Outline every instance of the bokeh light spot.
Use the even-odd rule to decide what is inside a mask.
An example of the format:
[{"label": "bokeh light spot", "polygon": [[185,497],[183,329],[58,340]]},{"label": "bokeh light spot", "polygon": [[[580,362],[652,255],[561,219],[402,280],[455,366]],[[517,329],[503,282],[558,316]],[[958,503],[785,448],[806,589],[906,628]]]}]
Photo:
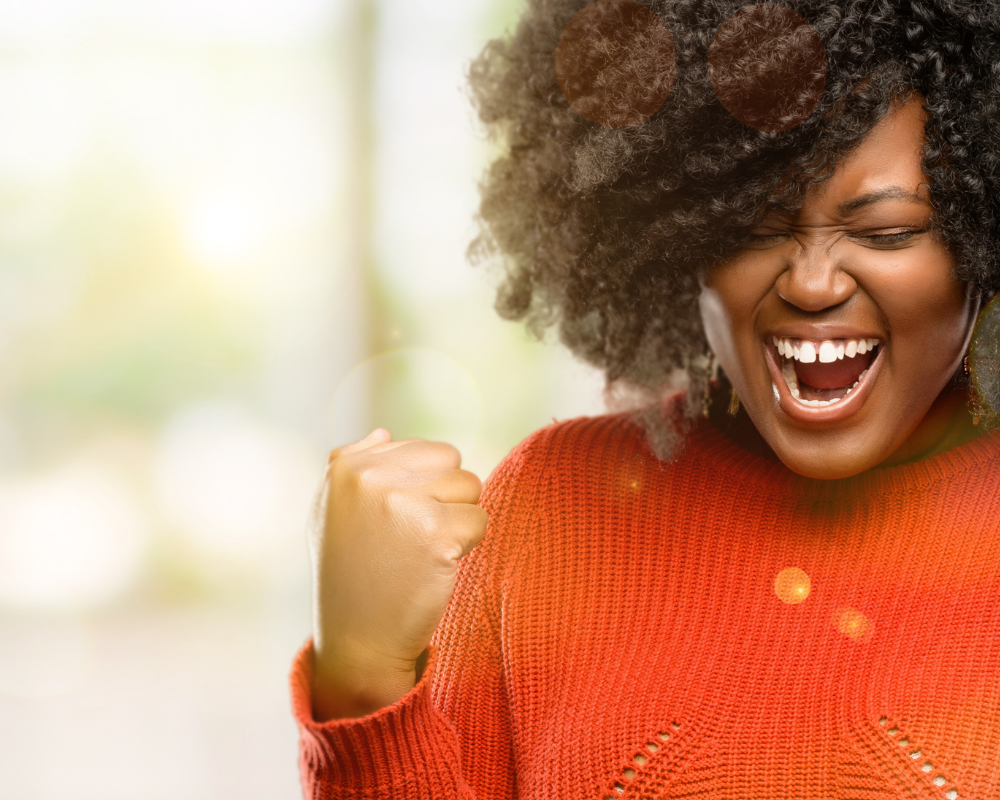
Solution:
[{"label": "bokeh light spot", "polygon": [[593,122],[613,127],[622,127],[637,124],[647,119],[660,109],[672,90],[676,72],[675,50],[669,30],[656,14],[645,6],[631,0],[597,0],[575,15],[564,30],[556,51],[556,74],[560,87],[572,110]]},{"label": "bokeh light spot", "polygon": [[266,227],[264,219],[245,192],[232,191],[208,194],[193,204],[189,217],[187,235],[189,247],[199,262],[208,269],[224,273],[238,271],[253,258],[261,246],[262,234]]},{"label": "bokeh light spot", "polygon": [[266,425],[241,408],[222,403],[205,403],[183,409],[163,430],[153,464],[155,488],[160,507],[180,533],[209,555],[244,561],[269,558],[286,546],[305,527],[306,515],[320,471],[321,456],[282,431]]},{"label": "bokeh light spot", "polygon": [[853,608],[843,607],[837,609],[834,614],[834,624],[839,632],[856,641],[862,641],[870,638],[874,630],[874,625],[868,617]]},{"label": "bokeh light spot", "polygon": [[98,463],[81,460],[40,476],[0,486],[0,604],[18,607],[48,609],[71,609],[97,606],[110,601],[126,590],[138,575],[147,548],[149,531],[147,519],[122,480]]},{"label": "bokeh light spot", "polygon": [[613,500],[619,504],[628,504],[640,497],[644,488],[645,476],[644,472],[645,468],[643,462],[639,460],[631,460],[615,466],[611,474],[611,488]]},{"label": "bokeh light spot", "polygon": [[708,64],[712,85],[719,100],[732,116],[746,125],[761,131],[776,133],[791,130],[809,117],[820,101],[826,86],[827,60],[824,46],[816,30],[804,19],[788,7],[771,3],[763,3],[744,7],[729,17],[718,29],[709,50]]},{"label": "bokeh light spot", "polygon": [[802,569],[791,567],[780,571],[775,579],[774,587],[777,597],[786,604],[797,604],[807,600],[811,590],[811,582],[809,577]]}]

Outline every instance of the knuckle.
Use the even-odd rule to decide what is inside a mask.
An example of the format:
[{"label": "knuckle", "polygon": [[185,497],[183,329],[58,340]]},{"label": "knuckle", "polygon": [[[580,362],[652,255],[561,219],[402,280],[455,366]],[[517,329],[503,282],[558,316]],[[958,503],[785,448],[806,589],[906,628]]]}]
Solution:
[{"label": "knuckle", "polygon": [[475,515],[474,520],[471,526],[472,540],[478,542],[483,539],[488,528],[488,515],[481,509],[477,509],[481,514]]},{"label": "knuckle", "polygon": [[391,465],[379,454],[358,453],[343,456],[338,460],[340,471],[349,476],[359,484],[370,485],[384,483],[384,478]]},{"label": "knuckle", "polygon": [[487,525],[487,515],[477,507],[464,509],[462,514],[453,521],[452,528],[452,538],[462,546],[466,548],[472,544],[478,543],[484,536]]},{"label": "knuckle", "polygon": [[456,469],[461,463],[461,455],[457,448],[452,444],[445,442],[428,442],[429,452],[437,458],[447,463],[454,464]]},{"label": "knuckle", "polygon": [[481,496],[483,487],[482,481],[474,474],[470,472],[464,472],[468,486],[469,493],[476,498],[473,502],[477,502]]},{"label": "knuckle", "polygon": [[461,543],[450,538],[445,538],[435,543],[431,551],[433,555],[435,562],[442,565],[453,565],[461,557],[463,549]]},{"label": "knuckle", "polygon": [[380,495],[380,503],[392,518],[399,520],[405,520],[412,516],[413,512],[412,507],[412,500],[408,494],[395,487],[390,487]]},{"label": "knuckle", "polygon": [[354,493],[360,489],[363,482],[363,474],[349,461],[347,456],[342,456],[331,464],[328,473],[328,481],[333,492],[337,494]]},{"label": "knuckle", "polygon": [[457,457],[460,454],[458,449],[450,443],[446,442],[436,442],[437,446],[440,448],[443,453],[446,453]]}]

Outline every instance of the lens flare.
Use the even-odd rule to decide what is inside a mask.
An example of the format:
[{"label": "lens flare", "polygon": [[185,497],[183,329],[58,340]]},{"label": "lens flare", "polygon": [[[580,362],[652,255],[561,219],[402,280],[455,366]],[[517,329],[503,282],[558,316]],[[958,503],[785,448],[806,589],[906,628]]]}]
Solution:
[{"label": "lens flare", "polygon": [[774,580],[774,589],[777,596],[782,602],[791,605],[801,603],[807,599],[811,590],[811,582],[809,576],[802,569],[791,567],[780,571]]},{"label": "lens flare", "polygon": [[403,348],[381,354],[358,365],[345,376],[334,394],[331,417],[334,445],[340,445],[363,438],[376,426],[387,428],[396,440],[415,437],[448,442],[460,449],[465,464],[477,447],[483,414],[483,402],[477,382],[468,369],[455,358],[443,352],[422,348]]},{"label": "lens flare", "polygon": [[718,29],[709,50],[708,65],[713,87],[720,102],[737,120],[757,130],[775,133],[791,130],[807,119],[819,103],[826,87],[827,61],[825,48],[816,30],[804,19],[788,7],[772,3],[763,3],[744,7],[729,17]]},{"label": "lens flare", "polygon": [[57,609],[97,606],[110,601],[126,590],[138,575],[148,546],[149,528],[144,513],[135,502],[128,486],[118,476],[99,464],[84,460],[66,465],[50,473],[0,487],[0,603],[28,608]]},{"label": "lens flare", "polygon": [[556,51],[556,74],[560,87],[572,110],[591,121],[612,127],[621,127],[638,124],[656,113],[667,99],[673,87],[676,72],[675,49],[669,30],[656,14],[645,6],[631,0],[597,0],[575,15],[564,30]]},{"label": "lens flare", "polygon": [[154,459],[154,485],[159,506],[178,531],[207,554],[245,561],[272,557],[304,528],[306,515],[323,459],[283,431],[272,428],[239,407],[221,403],[205,403],[182,410],[163,430]]},{"label": "lens flare", "polygon": [[871,638],[874,631],[874,625],[868,617],[855,609],[848,607],[842,607],[835,610],[833,621],[837,630],[844,635],[856,641],[863,641]]}]

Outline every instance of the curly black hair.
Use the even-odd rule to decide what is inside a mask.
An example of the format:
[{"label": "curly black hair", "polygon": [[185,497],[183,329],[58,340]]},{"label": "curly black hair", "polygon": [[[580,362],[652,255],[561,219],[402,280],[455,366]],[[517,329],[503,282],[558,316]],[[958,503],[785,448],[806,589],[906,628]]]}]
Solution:
[{"label": "curly black hair", "polygon": [[[825,90],[807,119],[788,130],[758,130],[736,119],[721,103],[709,71],[709,50],[717,29],[748,3],[731,0],[642,0],[670,30],[676,61],[676,76],[668,100],[647,119],[621,126],[597,124],[572,109],[558,82],[555,54],[565,28],[588,0],[530,0],[513,34],[490,42],[470,67],[470,84],[480,118],[503,146],[481,184],[480,234],[471,249],[474,259],[501,255],[505,268],[495,307],[505,319],[525,319],[536,336],[552,325],[573,353],[604,371],[608,385],[641,386],[656,397],[679,369],[689,376],[687,420],[698,414],[709,371],[709,351],[698,311],[699,273],[740,249],[764,207],[795,208],[810,184],[824,180],[897,101],[919,92],[929,113],[923,167],[930,180],[935,226],[957,258],[959,279],[973,283],[986,299],[1000,288],[1000,4],[991,0],[787,0],[783,3],[811,24],[826,49]],[[657,451],[668,452],[672,443],[662,437]]]}]

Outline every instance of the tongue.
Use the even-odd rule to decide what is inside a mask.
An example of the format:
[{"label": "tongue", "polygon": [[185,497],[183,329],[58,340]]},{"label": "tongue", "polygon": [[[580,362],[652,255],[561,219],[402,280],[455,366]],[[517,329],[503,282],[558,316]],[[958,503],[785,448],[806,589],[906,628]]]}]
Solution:
[{"label": "tongue", "polygon": [[800,383],[818,389],[830,389],[849,388],[857,381],[860,375],[870,365],[873,353],[869,352],[852,358],[845,357],[830,363],[822,363],[818,361],[810,363],[794,362],[796,374]]}]

